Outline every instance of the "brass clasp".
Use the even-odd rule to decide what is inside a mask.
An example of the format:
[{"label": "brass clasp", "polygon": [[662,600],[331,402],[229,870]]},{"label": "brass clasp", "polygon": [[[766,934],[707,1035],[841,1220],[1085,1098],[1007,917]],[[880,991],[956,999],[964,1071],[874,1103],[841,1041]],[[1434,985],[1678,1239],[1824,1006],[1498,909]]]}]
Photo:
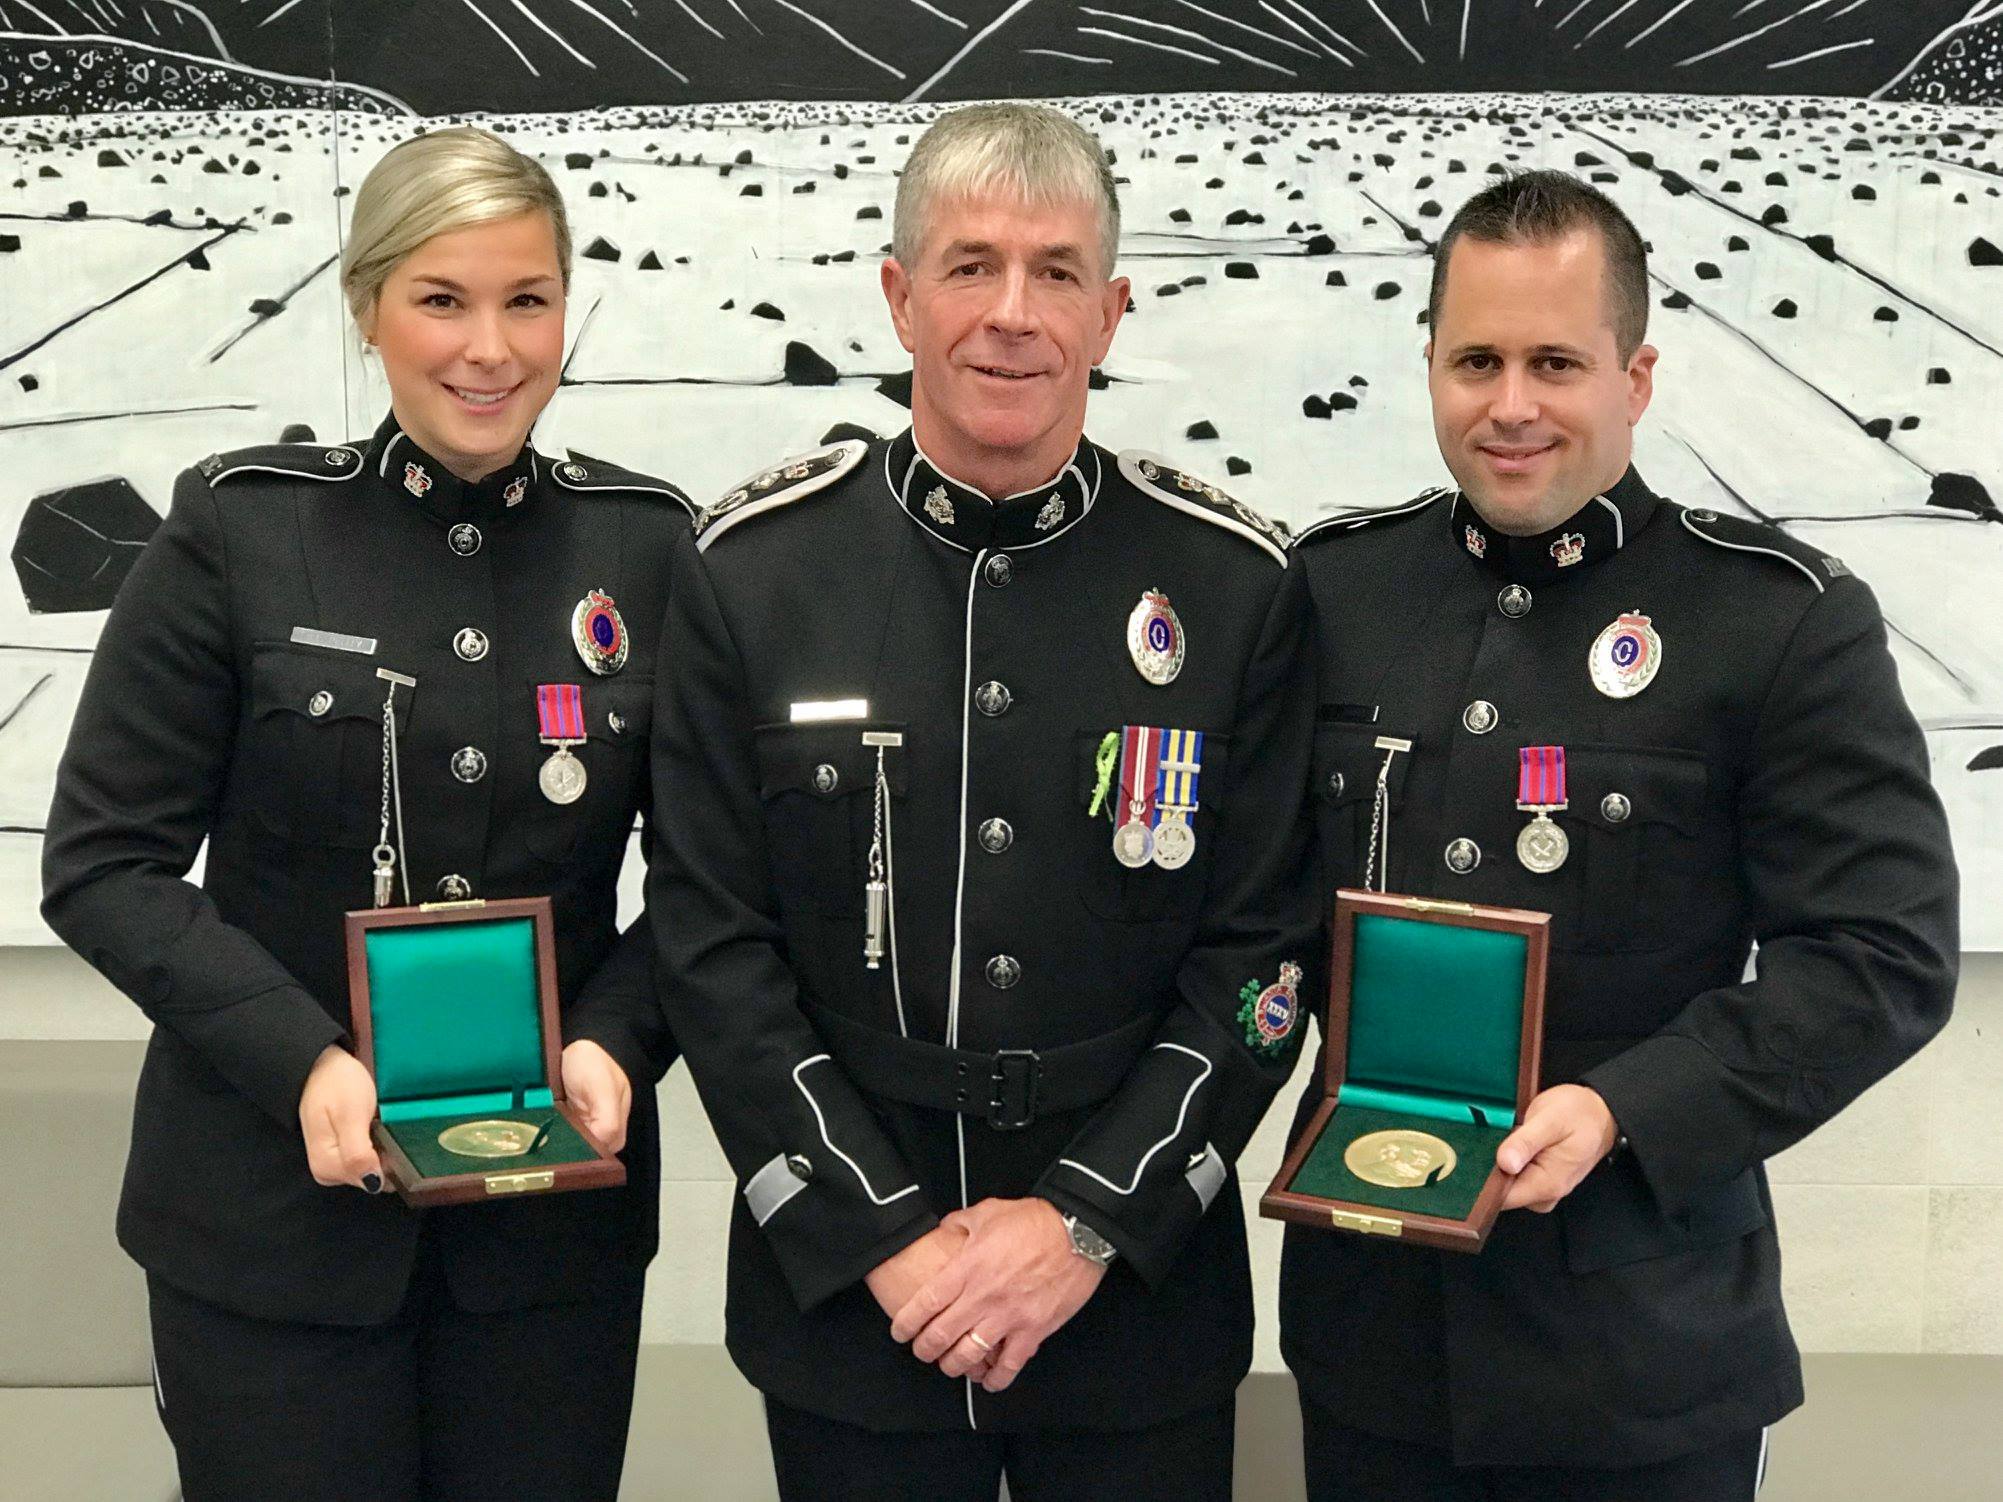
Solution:
[{"label": "brass clasp", "polygon": [[554,1170],[547,1170],[488,1175],[484,1180],[486,1192],[490,1195],[517,1194],[550,1189],[554,1184]]},{"label": "brass clasp", "polygon": [[1402,1236],[1403,1222],[1396,1219],[1340,1210],[1331,1210],[1330,1215],[1334,1227],[1366,1234],[1387,1236],[1395,1238]]}]

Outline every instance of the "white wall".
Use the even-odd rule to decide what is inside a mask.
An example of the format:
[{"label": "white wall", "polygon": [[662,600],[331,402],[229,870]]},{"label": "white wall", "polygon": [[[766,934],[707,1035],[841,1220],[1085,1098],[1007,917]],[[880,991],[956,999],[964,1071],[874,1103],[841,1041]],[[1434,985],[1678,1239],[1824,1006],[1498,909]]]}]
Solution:
[{"label": "white wall", "polygon": [[[2003,953],[1967,955],[1956,1015],[1943,1036],[1822,1131],[1772,1164],[1789,1308],[1803,1349],[1815,1351],[2003,1354],[2003,1137],[1993,1125],[2003,1110]],[[722,1339],[724,1234],[734,1189],[684,1069],[678,1066],[663,1086],[663,1250],[650,1275],[645,1337],[659,1342],[714,1343]],[[142,1038],[147,1027],[137,1010],[69,951],[52,948],[0,948],[0,1040],[35,1038]],[[1260,1318],[1259,1367],[1278,1369],[1275,1306],[1280,1227],[1256,1218],[1256,1201],[1280,1163],[1288,1111],[1274,1110],[1240,1166],[1254,1240]]]}]

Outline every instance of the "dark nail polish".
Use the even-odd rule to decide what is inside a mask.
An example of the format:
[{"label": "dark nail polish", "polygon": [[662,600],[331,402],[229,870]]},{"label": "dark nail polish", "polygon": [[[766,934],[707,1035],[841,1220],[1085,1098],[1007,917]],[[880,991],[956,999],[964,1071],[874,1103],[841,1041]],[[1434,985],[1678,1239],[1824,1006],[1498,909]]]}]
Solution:
[{"label": "dark nail polish", "polygon": [[362,1186],[367,1194],[374,1195],[379,1194],[383,1186],[382,1178],[379,1174],[371,1172],[365,1174],[362,1179]]}]

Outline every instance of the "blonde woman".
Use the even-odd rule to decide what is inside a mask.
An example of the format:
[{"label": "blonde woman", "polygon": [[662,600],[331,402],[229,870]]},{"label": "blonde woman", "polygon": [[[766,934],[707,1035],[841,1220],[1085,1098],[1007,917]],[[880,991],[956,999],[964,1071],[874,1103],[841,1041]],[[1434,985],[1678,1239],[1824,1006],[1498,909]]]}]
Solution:
[{"label": "blonde woman", "polygon": [[[645,924],[617,933],[614,883],[636,818],[650,813],[645,752],[667,551],[692,510],[674,486],[595,461],[550,460],[527,441],[560,376],[571,242],[562,202],[542,167],[489,134],[453,128],[397,146],[361,185],[342,266],[345,296],[388,381],[392,408],[371,439],[348,445],[282,445],[217,454],[179,476],[171,510],[113,606],[84,690],[47,826],[44,911],[53,929],[135,1001],[154,1026],[139,1086],[118,1235],[148,1274],[160,1407],[190,1502],[614,1498],[627,1434],[643,1271],[656,1246],[658,1164],[652,1088],[675,1054],[653,1004]],[[626,1188],[419,1213],[387,1194],[367,1129],[376,1104],[372,1078],[349,1051],[341,913],[371,906],[386,841],[395,902],[549,894],[554,903],[566,1091],[629,1164]],[[394,708],[398,785],[385,787],[386,707]],[[540,777],[560,738],[569,777]],[[210,850],[200,886],[186,876],[204,838]]]}]

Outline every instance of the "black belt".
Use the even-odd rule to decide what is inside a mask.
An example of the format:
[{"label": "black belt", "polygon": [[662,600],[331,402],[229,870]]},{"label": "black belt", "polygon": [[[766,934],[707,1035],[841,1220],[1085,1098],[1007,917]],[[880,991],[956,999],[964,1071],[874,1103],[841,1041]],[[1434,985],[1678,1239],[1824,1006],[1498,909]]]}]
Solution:
[{"label": "black belt", "polygon": [[1108,1098],[1117,1090],[1158,1030],[1161,1019],[1146,1015],[1108,1033],[1046,1050],[1006,1049],[986,1053],[911,1039],[860,1024],[829,1009],[808,1004],[808,1018],[849,1079],[865,1092],[899,1102],[984,1118],[997,1131],[1027,1128],[1040,1113],[1076,1110]]}]

